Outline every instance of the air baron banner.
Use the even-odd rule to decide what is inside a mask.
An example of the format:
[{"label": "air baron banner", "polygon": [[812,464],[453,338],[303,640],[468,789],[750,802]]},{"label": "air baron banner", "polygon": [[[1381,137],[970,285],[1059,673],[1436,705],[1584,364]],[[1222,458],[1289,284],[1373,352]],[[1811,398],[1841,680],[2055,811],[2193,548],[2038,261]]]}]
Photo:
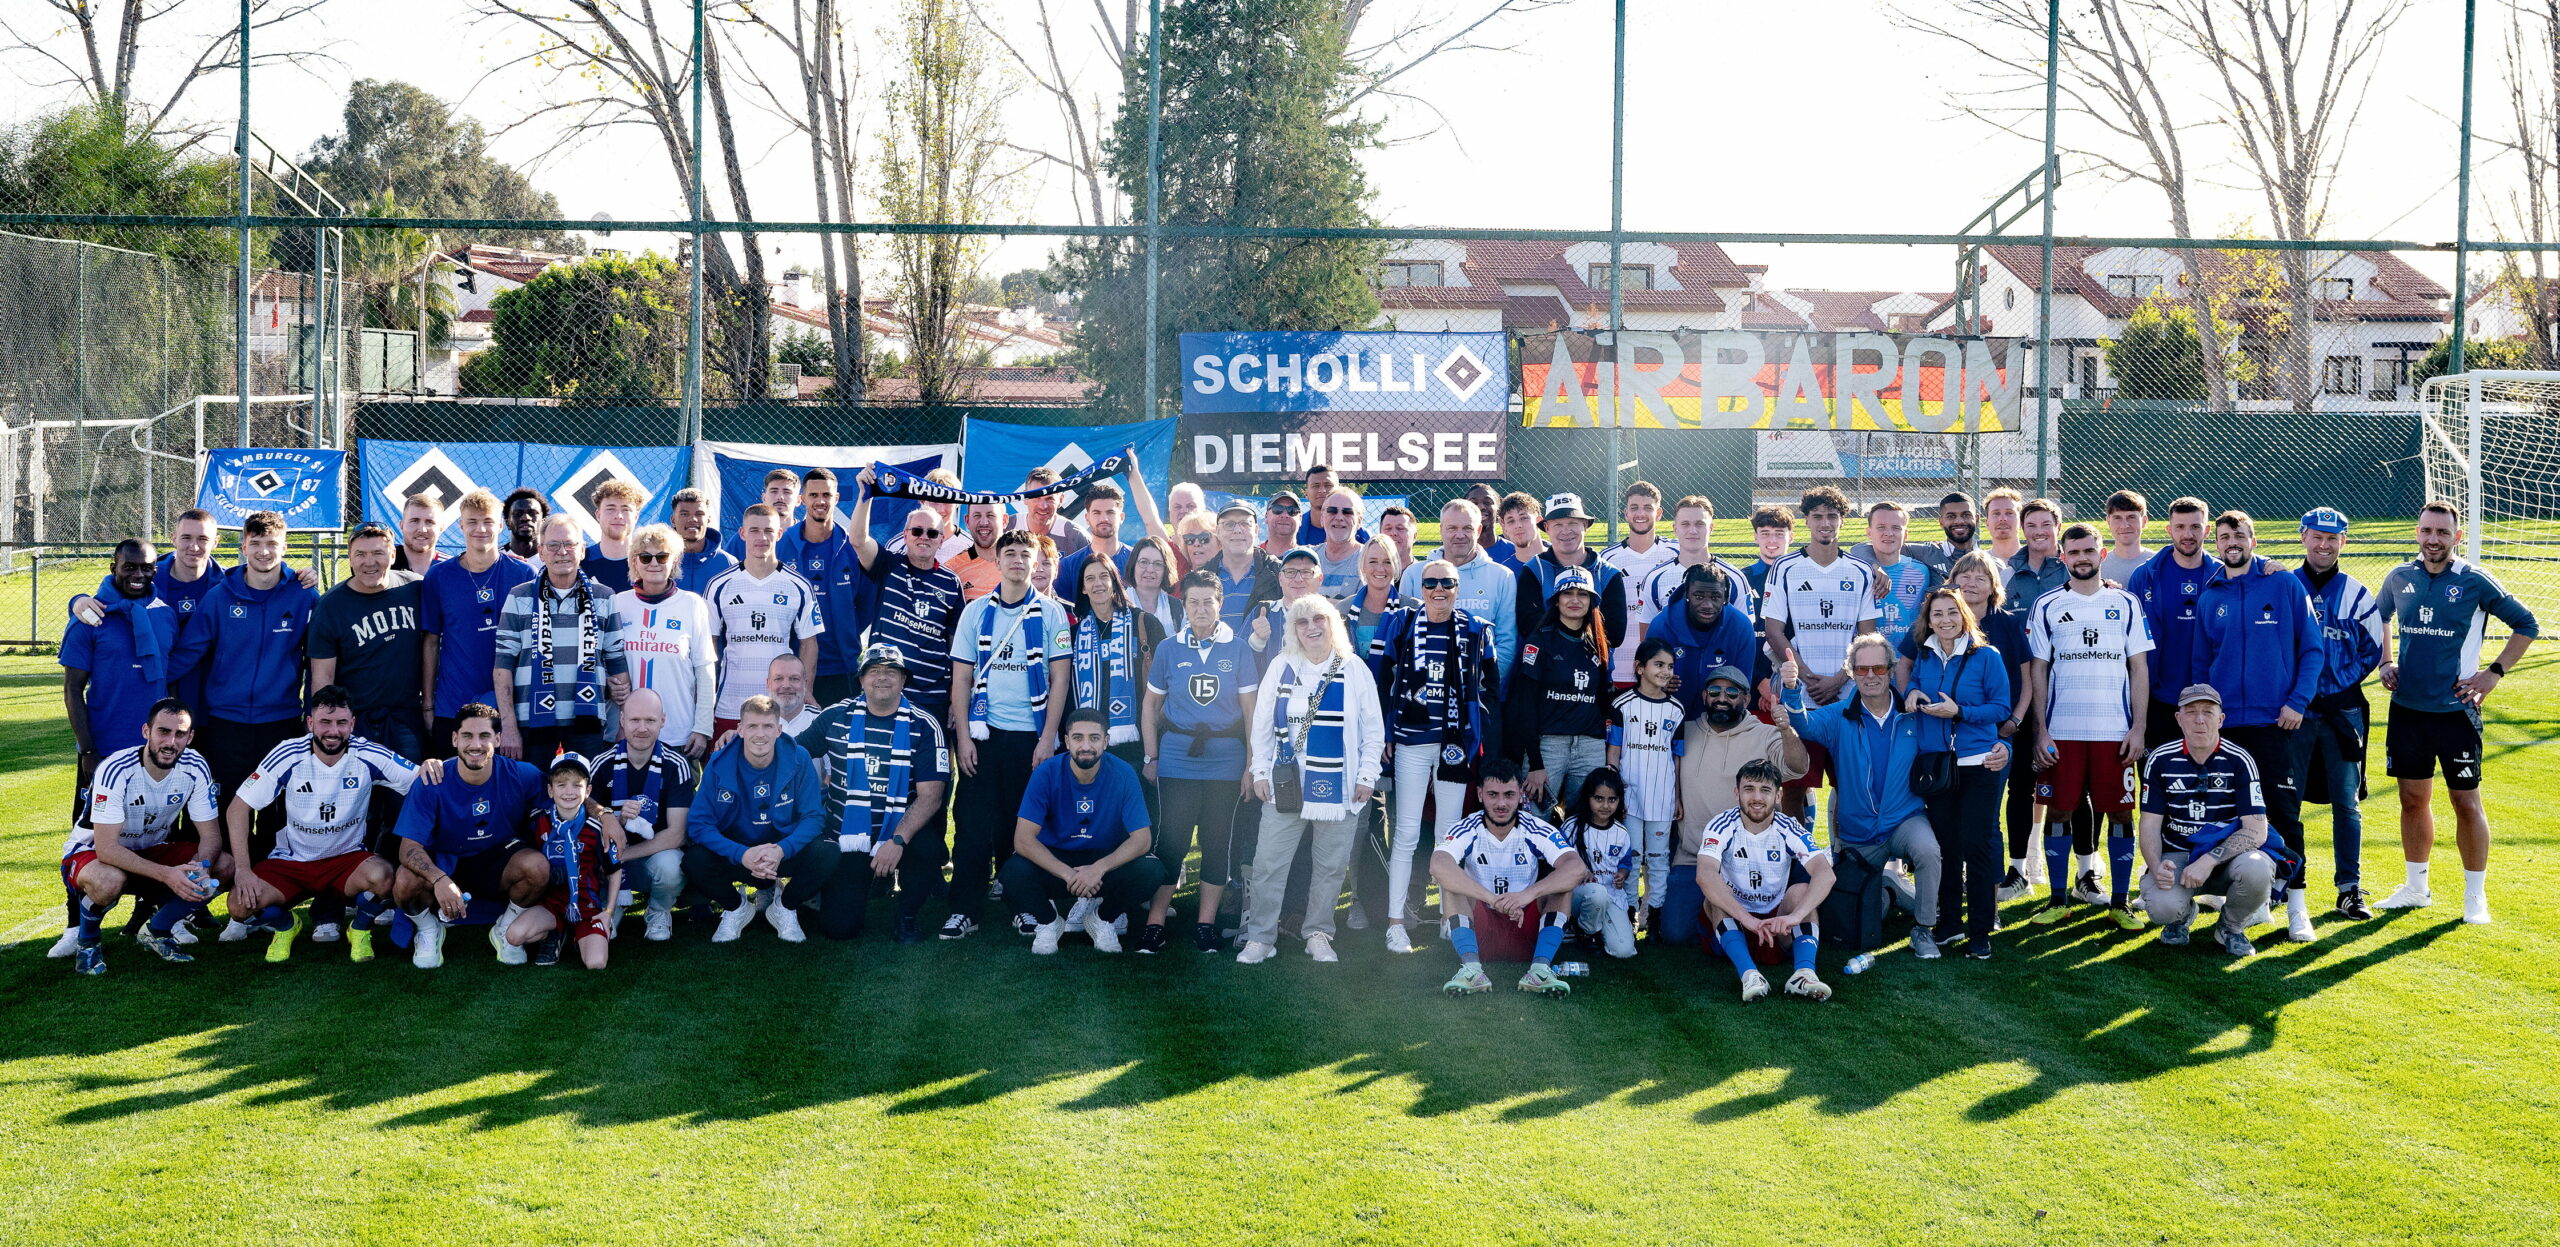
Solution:
[{"label": "air baron banner", "polygon": [[1500,333],[1290,332],[1183,333],[1184,404],[1178,460],[1190,480],[1210,485],[1299,479],[1310,465],[1327,464],[1343,479],[1499,479],[1506,474],[1505,456],[1510,392],[1507,342]]},{"label": "air baron banner", "polygon": [[1520,353],[1524,427],[1564,427],[1809,429],[1944,434],[1998,433],[2033,428],[2033,391],[2025,385],[2033,344],[2015,340],[1904,334],[1710,331],[1626,331],[1613,347],[1605,335],[1576,331],[1524,336]]}]

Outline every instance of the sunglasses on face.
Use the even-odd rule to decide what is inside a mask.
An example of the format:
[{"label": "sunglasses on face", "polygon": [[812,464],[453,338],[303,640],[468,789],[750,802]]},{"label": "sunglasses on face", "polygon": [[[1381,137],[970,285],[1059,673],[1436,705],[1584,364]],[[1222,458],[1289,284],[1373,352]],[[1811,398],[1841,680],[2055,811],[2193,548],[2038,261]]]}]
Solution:
[{"label": "sunglasses on face", "polygon": [[939,530],[932,528],[909,528],[906,533],[911,537],[931,539],[939,536]]},{"label": "sunglasses on face", "polygon": [[1359,511],[1355,508],[1349,507],[1326,506],[1323,511],[1329,515],[1356,515]]},{"label": "sunglasses on face", "polygon": [[1295,517],[1299,513],[1296,508],[1282,507],[1275,507],[1270,509],[1268,514],[1287,517]]},{"label": "sunglasses on face", "polygon": [[1215,539],[1213,535],[1207,534],[1191,534],[1183,537],[1182,541],[1185,546],[1206,545],[1211,544]]},{"label": "sunglasses on face", "polygon": [[1852,665],[1851,670],[1854,675],[1865,676],[1884,675],[1890,671],[1890,667],[1886,665]]},{"label": "sunglasses on face", "polygon": [[1426,590],[1454,590],[1458,585],[1458,580],[1453,577],[1423,577],[1420,582],[1422,588]]},{"label": "sunglasses on face", "polygon": [[640,562],[649,564],[666,563],[671,557],[670,553],[663,552],[642,552],[633,556]]}]

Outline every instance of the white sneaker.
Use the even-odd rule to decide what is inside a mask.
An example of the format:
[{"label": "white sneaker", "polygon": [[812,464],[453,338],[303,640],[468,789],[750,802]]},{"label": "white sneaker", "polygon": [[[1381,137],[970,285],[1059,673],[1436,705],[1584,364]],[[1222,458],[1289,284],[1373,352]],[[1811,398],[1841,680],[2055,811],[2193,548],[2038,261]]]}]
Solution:
[{"label": "white sneaker", "polygon": [[2296,889],[2288,899],[2288,937],[2293,943],[2312,943],[2317,937],[2309,912],[2307,895]]},{"label": "white sneaker", "polygon": [[1058,951],[1064,925],[1061,920],[1036,925],[1033,932],[1031,951],[1036,955],[1053,955]]},{"label": "white sneaker", "polygon": [[2430,907],[2433,902],[2431,889],[2405,883],[2372,907],[2378,910],[2412,909]]},{"label": "white sneaker", "polygon": [[2269,924],[2274,920],[2269,906],[2262,904],[2245,918],[2240,924],[2243,929]]},{"label": "white sneaker", "polygon": [[2464,904],[2463,920],[2466,924],[2481,925],[2491,924],[2492,918],[2484,895],[2475,897],[2467,895]]},{"label": "white sneaker", "polygon": [[1236,959],[1239,964],[1258,964],[1268,960],[1276,953],[1276,948],[1272,945],[1255,941],[1248,941]]},{"label": "white sneaker", "polygon": [[1786,981],[1784,990],[1787,994],[1817,1001],[1827,1001],[1833,992],[1811,969],[1795,970]]},{"label": "white sneaker", "polygon": [[2224,897],[2216,894],[2198,894],[2193,899],[2195,904],[2201,909],[2213,911],[2218,911],[2224,906]]},{"label": "white sneaker", "polygon": [[1765,975],[1756,968],[1743,973],[1741,979],[1741,999],[1747,1003],[1765,998],[1770,993],[1770,985]]},{"label": "white sneaker", "polygon": [[66,928],[47,954],[48,959],[60,959],[72,957],[79,949],[79,928],[75,925]]},{"label": "white sneaker", "polygon": [[1088,925],[1088,920],[1098,909],[1098,902],[1093,898],[1079,898],[1070,908],[1064,917],[1062,924],[1063,929],[1085,929]]},{"label": "white sneaker", "polygon": [[756,916],[756,906],[751,902],[724,911],[710,940],[714,943],[728,943],[738,940]]},{"label": "white sneaker", "polygon": [[654,942],[663,942],[671,939],[673,928],[671,912],[653,910],[648,913],[645,920],[644,939]]},{"label": "white sneaker", "polygon": [[412,950],[412,965],[420,969],[435,969],[443,964],[442,949],[447,930],[442,916],[431,909],[425,914],[412,916],[414,927]]},{"label": "white sneaker", "polygon": [[2096,871],[2083,871],[2070,891],[2071,898],[2082,903],[2103,906],[2109,904],[2111,897],[2099,886]]},{"label": "white sneaker", "polygon": [[338,923],[318,924],[313,928],[309,937],[314,943],[336,943],[343,939],[343,925]]},{"label": "white sneaker", "polygon": [[792,908],[776,903],[765,909],[764,916],[782,941],[793,943],[803,942],[806,937],[797,914]]},{"label": "white sneaker", "polygon": [[253,929],[243,920],[232,918],[218,936],[219,942],[239,942],[248,939]]},{"label": "white sneaker", "polygon": [[1385,946],[1390,953],[1409,953],[1415,951],[1406,924],[1398,923],[1389,926],[1385,936]]},{"label": "white sneaker", "polygon": [[1312,960],[1322,963],[1334,963],[1339,961],[1329,935],[1320,932],[1307,936],[1305,943],[1307,952]]},{"label": "white sneaker", "polygon": [[1094,944],[1097,951],[1104,953],[1118,953],[1122,951],[1119,931],[1113,922],[1104,920],[1101,916],[1098,904],[1093,904],[1082,918],[1082,928]]},{"label": "white sneaker", "polygon": [[192,929],[190,922],[182,921],[172,926],[171,937],[179,946],[192,946],[198,943],[200,938]]},{"label": "white sneaker", "polygon": [[511,924],[514,911],[511,906],[510,915],[490,927],[490,940],[497,953],[497,959],[500,964],[513,966],[527,964],[529,958],[526,949],[507,940],[504,933]]},{"label": "white sneaker", "polygon": [[2006,874],[1995,892],[1995,901],[2003,904],[2034,895],[2034,885],[2020,869],[2012,868]]}]

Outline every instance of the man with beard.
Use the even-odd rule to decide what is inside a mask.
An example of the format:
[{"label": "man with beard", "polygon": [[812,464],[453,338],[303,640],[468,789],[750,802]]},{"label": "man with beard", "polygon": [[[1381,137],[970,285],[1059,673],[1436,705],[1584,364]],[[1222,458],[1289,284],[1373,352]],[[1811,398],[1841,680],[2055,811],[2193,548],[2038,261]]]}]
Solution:
[{"label": "man with beard", "polygon": [[[898,645],[875,642],[864,651],[858,674],[862,697],[826,707],[798,739],[824,772],[825,833],[834,837],[841,857],[821,899],[820,932],[832,940],[853,939],[861,933],[875,878],[897,877],[899,889],[894,938],[899,945],[921,942],[920,915],[947,859],[940,830],[952,766],[938,711],[927,711],[906,697],[915,671]],[[911,549],[929,558],[939,536],[911,532]],[[949,666],[928,649],[920,666],[948,674]],[[922,525],[937,517],[919,507],[910,522]]]},{"label": "man with beard", "polygon": [[2004,594],[2009,609],[2028,615],[2041,595],[2063,588],[2070,578],[2066,562],[2057,555],[2056,535],[2060,525],[2058,505],[2048,498],[2030,499],[2020,511],[2020,527],[2026,539],[2023,548],[2006,562]]},{"label": "man with beard", "polygon": [[190,748],[193,718],[182,702],[167,697],[148,708],[140,744],[116,751],[100,764],[61,856],[61,877],[73,900],[73,924],[64,936],[71,950],[50,955],[74,957],[74,970],[90,977],[105,973],[101,925],[118,901],[130,893],[141,903],[159,902],[137,941],[162,959],[181,964],[193,959],[181,949],[180,920],[201,909],[233,867],[209,832],[217,822],[215,786],[207,763]]},{"label": "man with beard", "polygon": [[814,698],[821,706],[850,698],[856,693],[853,671],[864,631],[868,625],[861,560],[853,542],[837,515],[838,481],[829,469],[812,468],[803,476],[801,492],[805,511],[802,523],[782,529],[775,548],[775,559],[805,580],[817,594],[818,618],[824,626],[816,637],[817,665],[809,672]]},{"label": "man with beard", "polygon": [[[1021,501],[1022,512],[1015,526],[1035,535],[1044,535],[1051,538],[1061,556],[1088,548],[1090,540],[1085,528],[1075,520],[1060,514],[1061,494],[1052,493]],[[1054,484],[1060,478],[1057,470],[1046,466],[1032,469],[1026,476],[1021,488],[1028,490]]]},{"label": "man with beard", "polygon": [[999,871],[1003,894],[1010,909],[1034,918],[1033,954],[1056,954],[1064,928],[1063,906],[1077,899],[1096,899],[1099,903],[1086,909],[1082,927],[1100,953],[1122,951],[1114,920],[1126,914],[1142,913],[1171,872],[1151,853],[1152,833],[1138,773],[1124,761],[1107,754],[1107,721],[1102,713],[1086,706],[1066,715],[1063,753],[1041,761],[1028,778],[1014,826],[1012,854]]},{"label": "man with beard", "polygon": [[[269,963],[285,962],[301,926],[291,909],[304,895],[333,895],[348,901],[352,917],[345,937],[351,961],[372,960],[371,929],[392,898],[392,863],[366,848],[366,816],[374,787],[405,795],[417,779],[411,764],[381,745],[354,737],[356,713],[345,691],[330,685],[313,692],[306,718],[309,735],[280,744],[264,758],[228,804],[224,815],[231,857],[238,865],[230,905],[233,916],[274,935],[265,954]],[[254,858],[250,838],[253,811],[281,802],[285,817],[270,852]]]},{"label": "man with beard", "polygon": [[1819,940],[1818,907],[1830,892],[1833,876],[1829,852],[1816,848],[1804,825],[1777,811],[1782,772],[1768,762],[1754,760],[1739,767],[1733,791],[1736,804],[1717,813],[1701,830],[1694,869],[1688,873],[1715,923],[1718,947],[1739,972],[1742,998],[1746,1003],[1764,998],[1770,989],[1750,945],[1790,941],[1794,966],[1784,988],[1787,994],[1819,1002],[1829,999],[1832,990],[1814,972]]},{"label": "man with beard", "polygon": [[[2146,655],[2153,647],[2139,602],[2128,591],[2106,584],[2099,576],[2099,543],[2094,528],[2076,523],[2062,533],[2061,561],[2069,570],[2069,583],[2039,599],[2028,615],[2029,663],[2026,671],[2036,747],[2031,765],[2041,774],[2035,795],[2048,814],[2044,843],[2051,899],[2030,921],[2045,925],[2068,917],[2075,897],[2068,889],[2069,857],[2075,847],[2072,815],[2086,798],[2096,816],[2107,820],[2111,915],[2125,929],[2138,929],[2146,919],[2128,904],[2135,846],[2130,820],[2149,704]],[[2094,852],[2094,842],[2078,846],[2084,857]]]},{"label": "man with beard", "polygon": [[942,565],[959,580],[964,603],[974,601],[995,589],[1002,578],[994,547],[1003,527],[1003,511],[1000,505],[972,504],[965,508],[963,519],[968,546],[964,551],[945,559]]},{"label": "man with beard", "polygon": [[470,899],[508,899],[509,909],[490,931],[501,963],[520,964],[527,959],[523,948],[505,943],[502,932],[524,908],[538,902],[548,882],[550,866],[538,847],[525,841],[532,816],[545,794],[544,770],[499,754],[499,711],[476,701],[456,708],[447,749],[456,763],[448,769],[433,764],[403,806],[395,831],[396,868],[392,886],[396,902],[415,924],[411,963],[422,970],[440,967],[448,925],[464,920]]},{"label": "man with beard", "polygon": [[1777,787],[1809,771],[1810,758],[1789,717],[1780,711],[1774,692],[1763,694],[1762,706],[1774,723],[1749,714],[1750,676],[1729,666],[1710,670],[1700,682],[1702,712],[1686,724],[1677,769],[1682,804],[1672,850],[1672,869],[1654,938],[1676,944],[1696,941],[1702,929],[1701,913],[1705,898],[1697,865],[1703,831],[1733,800],[1738,775],[1751,763],[1765,763],[1775,776],[1769,800],[1778,801]]},{"label": "man with beard", "polygon": [[2370,709],[2361,685],[2381,663],[2385,627],[2379,597],[2341,569],[2339,561],[2350,523],[2338,508],[2322,506],[2306,513],[2301,520],[2302,563],[2293,571],[2305,588],[2323,636],[2323,662],[2318,688],[2310,707],[2311,765],[2303,778],[2304,799],[2331,805],[2337,914],[2356,921],[2373,917],[2360,876],[2364,768],[2369,746]]},{"label": "man with beard", "polygon": [[2290,851],[2290,873],[2278,876],[2272,900],[2286,904],[2289,939],[2299,943],[2316,938],[2303,893],[2305,840],[2301,814],[2301,781],[2314,735],[2303,730],[2324,662],[2324,644],[2302,583],[2269,560],[2257,556],[2253,518],[2233,509],[2214,521],[2218,567],[2198,599],[2202,625],[2198,662],[2221,697],[2226,720],[2220,734],[2255,760],[2269,823]]},{"label": "man with beard", "polygon": [[2187,495],[2171,502],[2167,524],[2171,545],[2155,554],[2122,583],[2142,604],[2157,649],[2153,655],[2154,695],[2146,721],[2150,748],[2179,738],[2175,709],[2160,698],[2204,678],[2193,660],[2200,622],[2196,603],[2215,566],[2206,549],[2210,512],[2204,500]]},{"label": "man with beard", "polygon": [[1685,717],[1693,717],[1702,711],[1707,674],[1717,668],[1731,667],[1753,675],[1765,664],[1751,618],[1727,596],[1735,583],[1715,566],[1702,564],[1689,567],[1669,610],[1654,621],[1652,636],[1673,646],[1677,691]]},{"label": "man with beard", "polygon": [[312,615],[308,637],[312,686],[344,688],[357,711],[356,735],[385,747],[414,765],[424,759],[427,727],[422,711],[422,636],[419,619],[424,584],[418,575],[393,569],[392,534],[381,525],[368,523],[357,528],[348,543],[349,580],[322,596]]},{"label": "man with beard", "polygon": [[425,494],[413,494],[404,501],[400,525],[400,543],[394,553],[393,569],[421,576],[442,557],[437,548],[440,535],[439,515],[441,508],[437,499]]},{"label": "man with beard", "polygon": [[1586,863],[1561,831],[1527,808],[1519,763],[1496,757],[1485,762],[1477,787],[1479,811],[1459,821],[1440,841],[1431,859],[1432,876],[1441,888],[1451,943],[1461,965],[1442,989],[1453,996],[1488,992],[1494,986],[1482,967],[1475,926],[1503,922],[1536,929],[1532,961],[1516,986],[1525,993],[1562,997],[1572,986],[1554,973],[1551,962],[1562,941],[1572,890],[1590,877]]}]

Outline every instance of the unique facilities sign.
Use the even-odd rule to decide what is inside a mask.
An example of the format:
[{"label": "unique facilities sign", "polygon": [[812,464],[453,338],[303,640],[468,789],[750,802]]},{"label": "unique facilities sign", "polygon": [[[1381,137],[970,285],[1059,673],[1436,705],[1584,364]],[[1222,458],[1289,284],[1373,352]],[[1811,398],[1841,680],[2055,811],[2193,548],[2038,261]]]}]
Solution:
[{"label": "unique facilities sign", "polygon": [[1614,336],[1578,331],[1528,335],[1521,346],[1524,427],[1806,429],[1947,434],[1993,433],[2033,428],[2032,396],[2023,383],[2030,346],[2019,340],[1908,334],[1711,331],[1625,331]]},{"label": "unique facilities sign", "polygon": [[1208,485],[1299,479],[1312,464],[1328,464],[1341,479],[1501,479],[1504,475],[1511,379],[1508,346],[1502,333],[1296,332],[1229,332],[1181,334],[1184,379],[1182,478]]}]

